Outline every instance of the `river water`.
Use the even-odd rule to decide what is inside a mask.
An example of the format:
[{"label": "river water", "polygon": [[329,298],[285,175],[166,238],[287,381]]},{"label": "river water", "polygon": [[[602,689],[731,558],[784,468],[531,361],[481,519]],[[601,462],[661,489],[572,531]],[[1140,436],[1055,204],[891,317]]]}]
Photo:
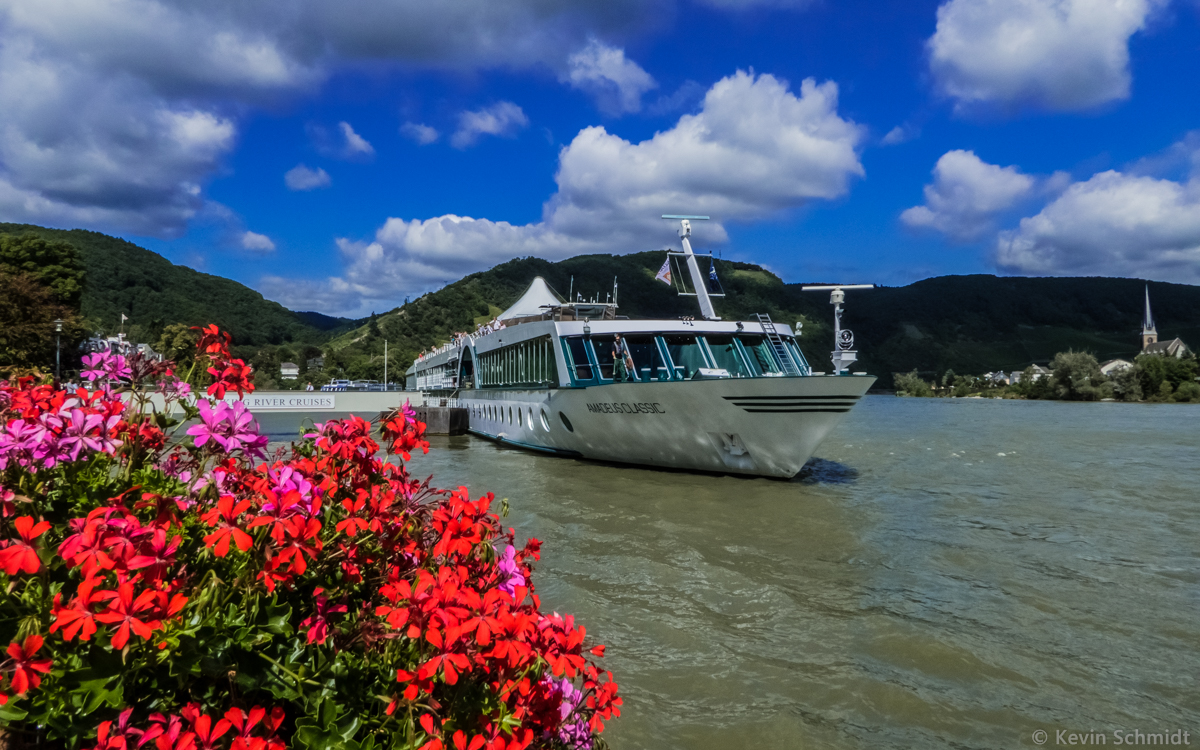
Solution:
[{"label": "river water", "polygon": [[1200,743],[1200,408],[1187,405],[1091,404],[866,397],[824,444],[800,478],[790,481],[722,477],[622,467],[537,455],[471,438],[432,438],[430,455],[414,457],[411,470],[445,487],[461,485],[508,499],[518,537],[536,536],[545,542],[535,580],[545,608],[573,613],[608,650],[604,664],[615,673],[626,705],[604,735],[615,750],[650,748],[1032,747],[1035,730],[1085,732],[1148,731],[1188,731]]}]

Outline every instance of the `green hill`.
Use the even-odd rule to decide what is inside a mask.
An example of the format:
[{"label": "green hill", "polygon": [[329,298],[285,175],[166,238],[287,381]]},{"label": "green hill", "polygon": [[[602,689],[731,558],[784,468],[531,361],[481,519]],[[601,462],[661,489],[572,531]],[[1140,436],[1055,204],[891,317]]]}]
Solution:
[{"label": "green hill", "polygon": [[[902,287],[847,293],[849,302],[844,323],[856,331],[861,360],[866,370],[880,374],[916,370],[929,374],[950,369],[963,373],[1021,369],[1032,363],[1046,365],[1056,353],[1070,349],[1089,351],[1102,360],[1133,357],[1139,352],[1145,281],[1114,278],[1035,278],[974,275],[938,277]],[[1200,345],[1200,287],[1149,281],[1152,308],[1161,340],[1179,337],[1193,346]]]},{"label": "green hill", "polygon": [[[620,313],[637,318],[695,316],[696,301],[653,279],[665,256],[661,251],[618,256],[593,254],[554,262],[533,258],[517,259],[467,277],[398,308],[363,322],[309,312],[293,312],[234,281],[185,268],[124,240],[85,230],[55,230],[29,225],[0,223],[0,233],[31,233],[71,242],[79,249],[87,272],[81,313],[106,331],[114,330],[125,312],[136,340],[154,342],[163,327],[174,322],[195,325],[213,322],[232,332],[237,348],[265,374],[277,372],[279,360],[303,362],[324,350],[327,359],[323,376],[382,379],[384,340],[388,341],[389,378],[397,381],[419,352],[491,319],[518,298],[535,276],[542,276],[565,297],[570,292],[604,300],[618,280]],[[1031,363],[1046,364],[1059,350],[1088,350],[1102,360],[1138,353],[1144,281],[1112,278],[1028,278],[975,275],[938,277],[903,286],[848,292],[844,325],[855,331],[862,369],[880,376],[880,386],[890,386],[891,373],[917,370],[928,376],[952,369],[961,374],[1022,369]],[[780,323],[804,322],[802,348],[816,370],[828,369],[832,316],[827,293],[808,293],[753,264],[717,260],[716,267],[728,296],[714,301],[718,314],[727,319],[749,319],[763,311]],[[1149,282],[1152,303],[1161,339],[1178,337],[1200,347],[1200,286]]]},{"label": "green hill", "polygon": [[237,282],[173,264],[162,256],[121,239],[83,229],[59,230],[24,224],[0,223],[0,233],[19,234],[30,232],[46,237],[71,242],[79,251],[86,269],[85,285],[81,303],[82,313],[92,324],[107,332],[116,331],[122,312],[129,317],[128,329],[136,340],[154,342],[165,326],[175,322],[193,325],[215,323],[232,334],[236,345],[242,350],[294,342],[319,342],[329,337],[326,332],[352,324],[349,320],[312,313],[295,313]]}]

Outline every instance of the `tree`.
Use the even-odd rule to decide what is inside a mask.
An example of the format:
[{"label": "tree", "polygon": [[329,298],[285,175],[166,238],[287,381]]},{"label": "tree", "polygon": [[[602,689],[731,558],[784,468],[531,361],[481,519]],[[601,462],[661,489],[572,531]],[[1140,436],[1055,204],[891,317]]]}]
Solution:
[{"label": "tree", "polygon": [[1108,384],[1100,370],[1098,362],[1092,353],[1069,351],[1056,354],[1051,364],[1053,372],[1052,377],[1056,396],[1061,399],[1095,401],[1112,395],[1112,386]]},{"label": "tree", "polygon": [[1181,383],[1193,382],[1197,374],[1197,361],[1193,358],[1184,359],[1154,354],[1141,354],[1135,360],[1139,372],[1140,384],[1144,393],[1162,395],[1163,391],[1162,384],[1167,383],[1172,393]]},{"label": "tree", "polygon": [[920,378],[917,371],[913,370],[912,372],[894,375],[895,388],[898,395],[917,397],[928,397],[932,396],[932,389],[929,383]]},{"label": "tree", "polygon": [[1200,401],[1200,384],[1194,382],[1185,382],[1180,384],[1173,395],[1173,399],[1177,402],[1193,402]]},{"label": "tree", "polygon": [[[56,340],[61,340],[65,368],[73,368],[77,345],[84,336],[84,328],[79,318],[72,309],[58,300],[52,291],[31,275],[23,273],[12,274],[0,273],[0,368],[52,368],[55,362]],[[63,331],[60,338],[56,330],[56,319],[63,319]]]},{"label": "tree", "polygon": [[1139,401],[1144,398],[1137,366],[1118,370],[1110,378],[1115,396],[1123,401]]},{"label": "tree", "polygon": [[182,365],[190,360],[200,336],[187,324],[175,323],[166,326],[153,348],[166,358],[171,359]]},{"label": "tree", "polygon": [[10,275],[27,274],[50,291],[58,302],[78,312],[84,287],[85,273],[83,263],[75,246],[65,241],[46,239],[30,231],[19,236],[8,234],[0,234],[0,273]]}]

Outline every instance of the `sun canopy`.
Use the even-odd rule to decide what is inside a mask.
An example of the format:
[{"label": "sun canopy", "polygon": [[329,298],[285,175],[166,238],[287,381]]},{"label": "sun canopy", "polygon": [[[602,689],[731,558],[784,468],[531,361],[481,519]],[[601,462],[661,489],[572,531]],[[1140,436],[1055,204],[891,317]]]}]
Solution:
[{"label": "sun canopy", "polygon": [[523,295],[511,306],[497,317],[503,321],[546,314],[548,306],[559,306],[564,302],[550,287],[541,276],[535,278]]}]

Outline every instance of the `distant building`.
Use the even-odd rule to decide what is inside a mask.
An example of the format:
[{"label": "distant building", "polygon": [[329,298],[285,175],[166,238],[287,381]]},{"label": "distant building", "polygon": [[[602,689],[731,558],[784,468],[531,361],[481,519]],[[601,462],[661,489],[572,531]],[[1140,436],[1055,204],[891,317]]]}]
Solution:
[{"label": "distant building", "polygon": [[127,340],[124,333],[106,337],[101,333],[97,333],[90,338],[84,341],[81,347],[81,351],[86,354],[104,352],[109,352],[127,357],[132,356],[135,352],[156,360],[162,360],[162,355],[154,351],[149,344],[141,343],[136,344]]},{"label": "distant building", "polygon": [[1010,383],[1010,376],[1002,371],[997,371],[995,372],[985,373],[983,377],[989,381],[993,385],[1006,385]]},{"label": "distant building", "polygon": [[307,370],[323,370],[325,360],[324,356],[319,356],[307,360]]},{"label": "distant building", "polygon": [[299,367],[297,364],[289,362],[285,362],[280,365],[281,380],[294,380],[298,378],[299,374]]},{"label": "distant building", "polygon": [[[1029,368],[1032,369],[1031,380],[1035,382],[1050,375],[1052,371],[1047,368],[1034,364]],[[1016,384],[1022,382],[1024,378],[1024,371],[1013,371],[1010,376],[1010,384]]]},{"label": "distant building", "polygon": [[1112,359],[1100,364],[1100,369],[1103,375],[1107,377],[1122,371],[1133,368],[1134,364],[1128,360],[1120,359]]},{"label": "distant building", "polygon": [[1151,312],[1150,303],[1147,284],[1145,288],[1145,303],[1142,334],[1142,350],[1145,352],[1149,346],[1155,344],[1158,340],[1158,336]]},{"label": "distant building", "polygon": [[1148,290],[1148,285],[1146,285],[1144,314],[1142,334],[1142,353],[1182,358],[1191,351],[1181,339],[1177,338],[1163,342],[1159,341],[1155,324],[1151,312]]}]

